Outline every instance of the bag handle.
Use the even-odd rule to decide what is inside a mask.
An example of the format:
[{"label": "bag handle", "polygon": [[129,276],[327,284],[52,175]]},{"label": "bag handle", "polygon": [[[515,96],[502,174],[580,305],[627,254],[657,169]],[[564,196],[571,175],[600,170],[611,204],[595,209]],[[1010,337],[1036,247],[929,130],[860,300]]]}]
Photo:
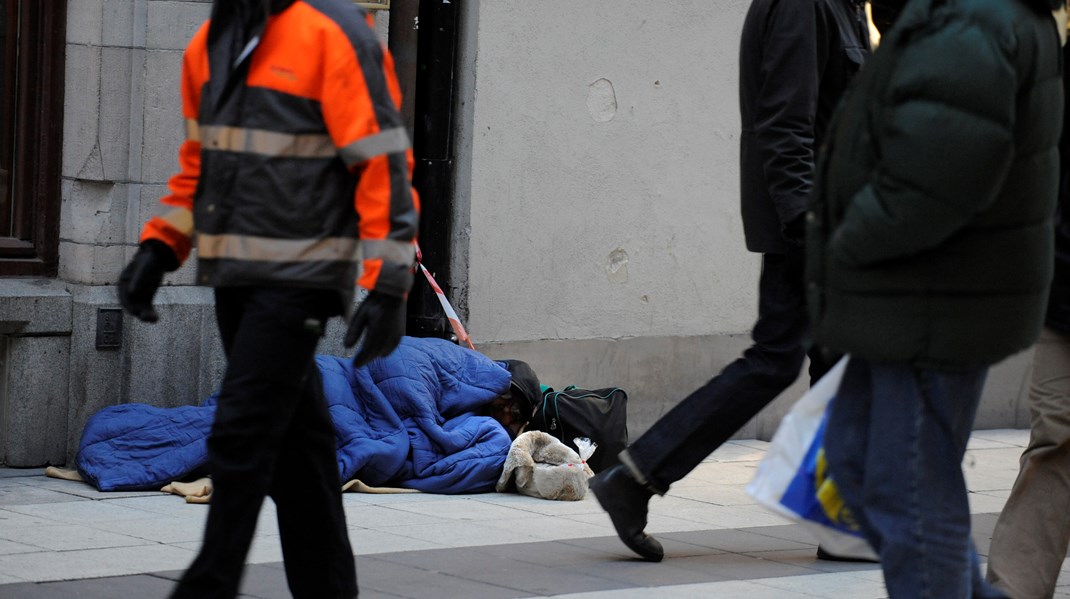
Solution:
[{"label": "bag handle", "polygon": [[576,391],[577,387],[574,385],[570,385],[561,391],[553,392],[555,395],[555,403],[557,394],[564,394],[574,399],[580,399],[592,397],[602,399],[606,399],[614,394],[615,392],[620,391],[626,395],[625,391],[619,387],[607,388],[608,390],[605,394],[601,395],[592,391],[587,392],[574,395],[569,392]]},{"label": "bag handle", "polygon": [[[559,391],[553,391],[552,389],[543,394],[542,410],[543,430],[564,442],[565,437],[564,430],[564,424],[559,411],[557,398],[563,392]],[[558,429],[559,435],[546,430],[551,427],[547,421],[548,413],[550,413],[550,419],[556,422],[554,428]],[[547,403],[552,400],[553,404],[553,413],[548,411]]]},{"label": "bag handle", "polygon": [[475,350],[474,346],[468,334],[462,324],[459,317],[456,313],[442,290],[426,267],[422,263],[422,253],[418,244],[414,242],[416,253],[416,259],[417,265],[424,275],[437,297],[459,341],[466,343],[470,349]]}]

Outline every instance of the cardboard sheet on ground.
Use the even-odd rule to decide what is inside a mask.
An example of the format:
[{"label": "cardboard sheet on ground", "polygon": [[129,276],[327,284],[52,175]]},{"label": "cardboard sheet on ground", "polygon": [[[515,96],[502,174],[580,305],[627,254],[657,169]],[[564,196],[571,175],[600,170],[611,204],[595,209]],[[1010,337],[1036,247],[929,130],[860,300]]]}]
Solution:
[{"label": "cardboard sheet on ground", "polygon": [[[213,491],[211,477],[202,477],[192,481],[174,481],[162,487],[161,492],[173,494],[184,498],[187,503],[202,504],[208,504]],[[376,487],[368,485],[357,479],[353,479],[343,484],[341,490],[345,492],[377,494],[421,493],[419,490],[399,487]],[[76,470],[50,466],[44,470],[47,477],[89,484]]]}]

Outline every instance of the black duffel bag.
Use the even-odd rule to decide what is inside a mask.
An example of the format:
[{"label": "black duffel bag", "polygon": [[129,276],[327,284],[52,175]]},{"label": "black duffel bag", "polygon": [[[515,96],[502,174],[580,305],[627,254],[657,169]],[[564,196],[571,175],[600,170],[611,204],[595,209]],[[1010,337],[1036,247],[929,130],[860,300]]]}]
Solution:
[{"label": "black duffel bag", "polygon": [[595,474],[619,462],[617,455],[628,445],[627,416],[627,393],[619,388],[585,389],[570,386],[561,391],[556,391],[550,388],[544,392],[541,403],[537,406],[527,430],[538,430],[551,434],[569,446],[578,451],[573,439],[585,437],[597,444],[597,448],[587,462]]}]

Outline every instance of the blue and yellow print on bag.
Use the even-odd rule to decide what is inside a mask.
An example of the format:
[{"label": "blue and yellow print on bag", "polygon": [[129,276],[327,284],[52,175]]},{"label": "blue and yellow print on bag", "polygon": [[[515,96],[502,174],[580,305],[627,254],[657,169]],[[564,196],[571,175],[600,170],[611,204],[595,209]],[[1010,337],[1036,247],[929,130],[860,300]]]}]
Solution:
[{"label": "blue and yellow print on bag", "polygon": [[785,507],[806,519],[830,528],[862,538],[860,527],[840,495],[837,486],[830,476],[824,449],[823,442],[828,416],[826,411],[803,460],[780,501]]}]

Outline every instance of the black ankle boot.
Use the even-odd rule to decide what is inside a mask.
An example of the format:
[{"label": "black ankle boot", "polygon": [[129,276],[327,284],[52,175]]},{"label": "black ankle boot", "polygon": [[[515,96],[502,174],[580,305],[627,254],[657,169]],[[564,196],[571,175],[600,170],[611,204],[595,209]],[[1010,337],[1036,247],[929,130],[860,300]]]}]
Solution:
[{"label": "black ankle boot", "polygon": [[658,541],[644,532],[647,521],[648,502],[653,494],[637,482],[623,466],[618,464],[604,471],[592,479],[589,485],[599,503],[610,516],[619,538],[633,551],[647,561],[660,562],[664,555],[664,550]]}]

